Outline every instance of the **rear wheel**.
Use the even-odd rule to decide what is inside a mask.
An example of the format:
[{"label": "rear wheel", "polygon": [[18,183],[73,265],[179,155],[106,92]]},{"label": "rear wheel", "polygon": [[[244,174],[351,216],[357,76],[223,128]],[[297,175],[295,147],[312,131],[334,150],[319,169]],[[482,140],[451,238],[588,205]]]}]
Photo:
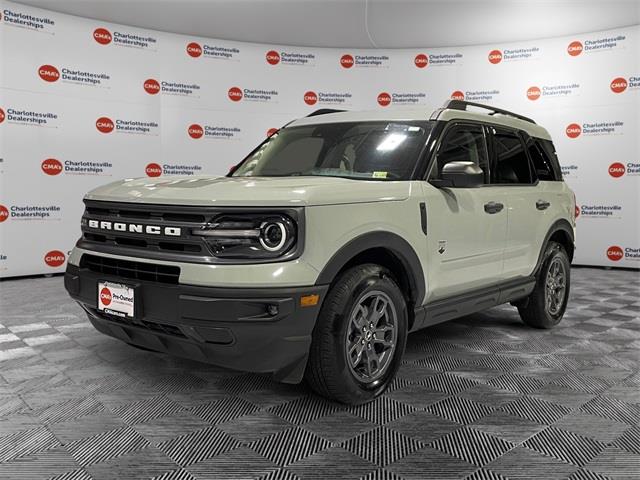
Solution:
[{"label": "rear wheel", "polygon": [[346,271],[331,288],[323,305],[315,328],[305,377],[312,388],[322,396],[348,404],[360,404],[370,401],[382,393],[393,379],[400,364],[406,343],[407,327],[407,309],[404,297],[389,271],[378,265],[364,264]]},{"label": "rear wheel", "polygon": [[536,328],[551,328],[560,322],[566,309],[570,286],[570,262],[567,254],[563,246],[556,242],[550,242],[545,251],[541,268],[537,278],[535,288],[529,297],[518,306],[518,311],[525,324]]}]

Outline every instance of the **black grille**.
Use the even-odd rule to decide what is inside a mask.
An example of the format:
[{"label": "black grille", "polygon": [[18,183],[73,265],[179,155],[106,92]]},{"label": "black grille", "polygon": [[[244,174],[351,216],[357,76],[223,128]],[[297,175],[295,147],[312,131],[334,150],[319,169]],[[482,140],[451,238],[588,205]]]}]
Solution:
[{"label": "black grille", "polygon": [[149,263],[130,261],[98,256],[88,254],[84,254],[81,259],[80,268],[85,268],[93,272],[108,275],[135,280],[155,282],[170,284],[178,284],[180,273],[180,267],[160,265]]}]

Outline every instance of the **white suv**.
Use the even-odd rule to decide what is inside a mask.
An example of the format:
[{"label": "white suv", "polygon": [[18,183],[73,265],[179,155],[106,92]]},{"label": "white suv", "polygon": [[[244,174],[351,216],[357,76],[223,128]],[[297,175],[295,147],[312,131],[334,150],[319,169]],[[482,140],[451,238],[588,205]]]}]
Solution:
[{"label": "white suv", "polygon": [[549,132],[525,117],[493,107],[453,100],[437,111],[409,110],[362,112],[319,111],[290,123],[264,141],[225,177],[199,176],[123,180],[93,190],[85,198],[86,209],[82,219],[82,236],[71,254],[64,285],[85,310],[96,329],[136,346],[253,372],[271,372],[279,382],[298,383],[305,377],[317,393],[353,405],[369,401],[387,388],[400,365],[408,332],[508,302],[516,306],[525,324],[546,329],[561,321],[569,293],[570,265],[574,250],[575,198],[563,180]]}]

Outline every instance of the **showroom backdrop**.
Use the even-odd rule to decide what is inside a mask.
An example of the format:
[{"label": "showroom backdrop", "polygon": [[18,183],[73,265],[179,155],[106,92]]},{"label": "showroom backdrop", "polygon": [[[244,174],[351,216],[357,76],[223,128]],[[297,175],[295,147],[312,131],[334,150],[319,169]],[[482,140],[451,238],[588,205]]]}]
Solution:
[{"label": "showroom backdrop", "polygon": [[409,106],[439,107],[449,97],[497,105],[530,116],[548,129],[554,138],[566,180],[578,196],[578,247],[575,264],[640,267],[640,95],[640,26],[566,37],[498,45],[391,50],[320,49],[251,44],[170,34],[59,14],[2,1],[0,22],[1,62],[0,103],[0,277],[60,272],[78,235],[83,193],[95,186],[122,178],[164,175],[224,174],[273,129],[319,108],[374,109]]}]

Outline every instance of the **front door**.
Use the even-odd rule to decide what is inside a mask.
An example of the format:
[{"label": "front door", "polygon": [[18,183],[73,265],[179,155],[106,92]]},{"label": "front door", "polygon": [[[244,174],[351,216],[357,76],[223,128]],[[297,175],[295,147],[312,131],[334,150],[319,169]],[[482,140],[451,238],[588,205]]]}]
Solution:
[{"label": "front door", "polygon": [[459,123],[449,125],[437,150],[436,160],[429,175],[429,180],[440,178],[440,171],[445,164],[454,161],[472,161],[485,171],[485,185],[472,188],[437,187],[427,182],[423,185],[428,222],[427,244],[431,261],[427,268],[429,287],[429,302],[500,282],[503,272],[503,259],[507,233],[507,188],[490,185],[489,161],[485,131],[482,125],[471,123]]}]

